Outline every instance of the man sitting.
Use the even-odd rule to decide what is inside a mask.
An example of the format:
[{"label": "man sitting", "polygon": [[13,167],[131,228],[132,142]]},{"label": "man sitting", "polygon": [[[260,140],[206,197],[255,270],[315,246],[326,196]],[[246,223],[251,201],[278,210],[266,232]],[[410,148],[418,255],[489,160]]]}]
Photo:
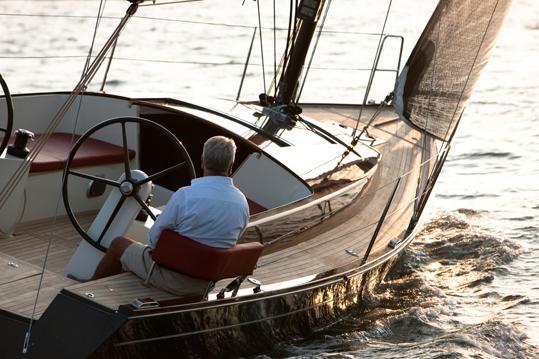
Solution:
[{"label": "man sitting", "polygon": [[[155,246],[163,229],[171,229],[186,237],[206,245],[221,248],[229,248],[235,245],[248,223],[249,211],[245,196],[234,185],[230,176],[235,156],[236,147],[233,140],[222,136],[215,136],[205,141],[202,157],[203,177],[192,180],[191,185],[179,189],[171,198],[163,211],[150,230],[147,246],[126,237],[118,237],[114,239],[97,267],[92,280],[120,273],[122,269],[133,272],[142,279],[146,278],[152,262],[150,252]],[[150,284],[156,287],[178,295],[202,295],[208,287],[208,281],[168,270],[157,265],[150,278]]]}]

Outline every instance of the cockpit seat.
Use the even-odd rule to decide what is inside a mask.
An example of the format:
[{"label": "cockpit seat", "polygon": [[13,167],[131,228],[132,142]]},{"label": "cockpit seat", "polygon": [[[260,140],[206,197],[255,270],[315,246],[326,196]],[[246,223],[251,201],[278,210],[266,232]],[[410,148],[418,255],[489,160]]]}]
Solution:
[{"label": "cockpit seat", "polygon": [[155,248],[151,253],[154,262],[148,274],[146,281],[147,284],[156,264],[174,271],[210,281],[210,290],[218,280],[229,278],[236,278],[233,282],[237,284],[238,289],[241,283],[247,276],[252,274],[264,247],[261,243],[253,242],[238,244],[230,248],[217,248],[205,245],[181,235],[171,230],[163,230]]},{"label": "cockpit seat", "polygon": [[[69,133],[53,133],[49,138],[40,152],[31,164],[30,172],[33,173],[51,171],[63,170],[70,151],[73,145],[81,135],[73,135]],[[91,166],[120,163],[123,163],[123,148],[119,146],[103,141],[96,139],[88,138],[78,150],[75,158],[72,163],[72,168],[87,166]],[[30,151],[42,135],[36,133],[34,141],[28,141],[28,147]],[[129,149],[129,158],[133,159],[136,153],[135,151]]]}]

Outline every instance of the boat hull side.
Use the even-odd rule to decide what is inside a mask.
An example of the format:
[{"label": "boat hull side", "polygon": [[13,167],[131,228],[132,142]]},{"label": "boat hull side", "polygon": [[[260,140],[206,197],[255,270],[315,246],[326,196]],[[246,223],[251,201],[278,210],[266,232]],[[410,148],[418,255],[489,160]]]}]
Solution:
[{"label": "boat hull side", "polygon": [[23,357],[38,358],[86,358],[93,352],[124,323],[127,317],[119,312],[110,310],[63,291],[58,294],[39,320],[34,323],[28,354]]},{"label": "boat hull side", "polygon": [[174,313],[163,313],[159,315],[131,317],[91,358],[140,358],[164,356],[169,357],[178,356],[180,352],[183,357],[219,357],[247,355],[267,350],[279,342],[304,338],[335,323],[351,312],[362,308],[367,295],[385,276],[398,257],[396,254],[390,259],[366,272],[360,273],[349,277],[343,276],[329,284],[301,291],[292,292],[255,301],[234,303],[226,306],[217,306],[204,310],[181,311]]}]

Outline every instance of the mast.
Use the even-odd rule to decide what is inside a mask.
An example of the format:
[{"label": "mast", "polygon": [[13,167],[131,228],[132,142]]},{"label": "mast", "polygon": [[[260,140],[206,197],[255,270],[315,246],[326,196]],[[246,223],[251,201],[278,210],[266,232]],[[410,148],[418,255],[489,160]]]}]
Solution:
[{"label": "mast", "polygon": [[[289,50],[285,55],[285,64],[280,78],[278,83],[276,97],[273,98],[264,93],[260,95],[260,104],[264,106],[263,112],[267,119],[262,126],[262,131],[266,133],[266,136],[274,136],[279,131],[283,129],[292,129],[298,120],[297,115],[301,114],[301,109],[293,103],[298,87],[299,79],[301,75],[305,61],[325,0],[302,0],[296,11],[295,28],[291,45]],[[259,145],[266,140],[265,136],[257,134],[250,137],[249,140]]]},{"label": "mast", "polygon": [[309,48],[320,17],[321,11],[326,0],[302,0],[299,6],[296,10],[296,23],[297,29],[296,34],[291,35],[294,37],[290,49],[289,54],[285,54],[288,58],[287,62],[278,84],[276,100],[277,104],[284,105],[288,105],[292,103],[298,88],[298,84]]}]

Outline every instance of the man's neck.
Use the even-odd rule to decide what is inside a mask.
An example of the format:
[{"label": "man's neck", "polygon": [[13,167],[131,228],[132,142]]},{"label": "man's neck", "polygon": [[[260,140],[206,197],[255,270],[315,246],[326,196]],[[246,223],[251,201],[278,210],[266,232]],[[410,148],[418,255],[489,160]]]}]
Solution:
[{"label": "man's neck", "polygon": [[228,172],[219,172],[206,169],[204,169],[203,172],[203,176],[219,176],[228,177]]}]

